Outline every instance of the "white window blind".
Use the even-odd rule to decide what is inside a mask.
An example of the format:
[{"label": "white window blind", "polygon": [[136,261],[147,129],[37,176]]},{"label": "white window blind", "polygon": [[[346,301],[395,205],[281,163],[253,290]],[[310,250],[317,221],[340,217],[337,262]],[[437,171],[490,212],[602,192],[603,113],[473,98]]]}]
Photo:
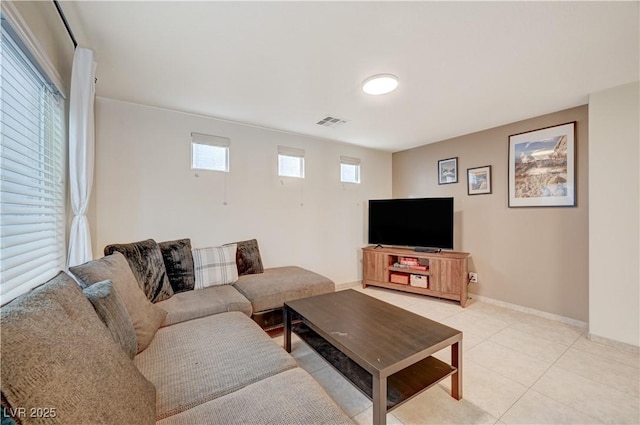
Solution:
[{"label": "white window blind", "polygon": [[278,176],[289,177],[304,178],[304,160],[305,150],[280,146],[278,148]]},{"label": "white window blind", "polygon": [[1,42],[1,65],[0,158],[0,302],[3,304],[54,276],[65,266],[65,147],[63,136],[64,102],[60,95],[29,58],[3,20]]},{"label": "white window blind", "polygon": [[230,139],[228,138],[198,133],[191,133],[192,143],[192,169],[229,172],[229,153]]},{"label": "white window blind", "polygon": [[340,174],[341,182],[360,184],[360,159],[351,157],[341,156],[340,161]]}]

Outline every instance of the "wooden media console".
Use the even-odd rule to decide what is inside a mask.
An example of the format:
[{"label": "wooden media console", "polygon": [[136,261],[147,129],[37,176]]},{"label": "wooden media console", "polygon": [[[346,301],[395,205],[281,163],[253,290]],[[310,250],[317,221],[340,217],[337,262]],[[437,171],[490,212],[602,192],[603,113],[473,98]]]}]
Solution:
[{"label": "wooden media console", "polygon": [[363,288],[374,286],[459,301],[461,306],[465,307],[467,300],[468,273],[467,264],[468,253],[447,251],[436,253],[417,252],[407,248],[397,248],[368,246],[363,249]]}]

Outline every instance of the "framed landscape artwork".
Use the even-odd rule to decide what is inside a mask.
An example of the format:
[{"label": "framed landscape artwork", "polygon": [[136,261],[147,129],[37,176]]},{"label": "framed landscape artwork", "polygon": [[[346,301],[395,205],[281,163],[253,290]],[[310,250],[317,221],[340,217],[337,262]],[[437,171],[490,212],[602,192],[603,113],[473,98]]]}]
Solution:
[{"label": "framed landscape artwork", "polygon": [[576,121],[565,124],[509,136],[508,189],[508,207],[536,207],[571,206],[576,206],[575,157],[575,129]]},{"label": "framed landscape artwork", "polygon": [[458,182],[457,161],[457,157],[453,157],[455,158],[451,158],[438,161],[438,184],[445,184],[456,183]]},{"label": "framed landscape artwork", "polygon": [[467,169],[468,195],[491,194],[491,165]]}]

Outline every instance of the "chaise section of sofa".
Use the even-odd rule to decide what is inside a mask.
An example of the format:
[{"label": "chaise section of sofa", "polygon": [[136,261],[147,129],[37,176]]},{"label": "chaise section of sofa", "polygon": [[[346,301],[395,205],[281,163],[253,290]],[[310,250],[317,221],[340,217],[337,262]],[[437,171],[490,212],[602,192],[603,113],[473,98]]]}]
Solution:
[{"label": "chaise section of sofa", "polygon": [[334,282],[324,276],[296,266],[286,266],[266,269],[261,274],[252,274],[240,276],[238,280],[233,286],[245,297],[251,302],[253,312],[252,317],[262,328],[268,329],[282,325],[282,309],[285,302],[297,299],[334,292],[335,288]]},{"label": "chaise section of sofa", "polygon": [[251,384],[297,366],[295,360],[269,338],[265,332],[243,313],[237,312],[229,312],[196,319],[159,329],[154,339],[147,349],[137,355],[133,362],[145,377],[154,384],[157,392],[157,404],[158,420],[167,417],[230,393]]}]

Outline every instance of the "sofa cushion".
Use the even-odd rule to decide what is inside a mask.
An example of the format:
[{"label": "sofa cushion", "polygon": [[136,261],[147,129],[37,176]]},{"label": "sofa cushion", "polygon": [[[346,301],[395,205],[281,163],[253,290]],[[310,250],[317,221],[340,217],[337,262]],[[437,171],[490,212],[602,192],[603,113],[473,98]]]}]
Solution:
[{"label": "sofa cushion", "polygon": [[256,239],[236,242],[237,247],[236,256],[236,263],[238,271],[238,275],[240,276],[248,274],[252,274],[263,273],[264,269],[263,266],[257,241]]},{"label": "sofa cushion", "polygon": [[287,266],[267,269],[261,274],[243,275],[233,286],[251,302],[253,313],[280,308],[288,301],[327,293],[335,291],[335,285],[333,281],[321,275],[296,266]]},{"label": "sofa cushion", "polygon": [[133,323],[120,297],[113,287],[112,282],[108,280],[96,283],[83,290],[84,295],[88,298],[97,314],[109,331],[114,340],[132,360],[137,352],[137,339]]},{"label": "sofa cushion", "polygon": [[157,330],[163,322],[167,314],[163,309],[152,304],[146,297],[140,288],[125,257],[120,252],[73,267],[69,269],[86,287],[101,281],[109,279],[120,297],[133,323],[136,333],[138,353],[148,346]]},{"label": "sofa cushion", "polygon": [[119,252],[123,254],[127,260],[140,287],[151,302],[161,301],[170,298],[173,294],[173,290],[169,282],[161,251],[157,243],[152,239],[125,244],[117,244],[107,245],[104,249],[104,255],[110,255],[115,252]]},{"label": "sofa cushion", "polygon": [[166,327],[160,329],[147,349],[135,357],[134,362],[143,375],[153,383],[157,391],[157,419],[162,419],[237,390],[274,374],[296,367],[296,361],[273,341],[249,318],[241,312],[229,312],[192,320]]},{"label": "sofa cushion", "polygon": [[167,311],[167,316],[162,326],[166,326],[197,318],[229,311],[239,311],[251,317],[252,310],[250,302],[243,296],[231,285],[220,285],[205,288],[201,290],[185,292],[176,294],[168,300],[162,301],[155,305]]},{"label": "sofa cushion", "polygon": [[229,284],[236,282],[238,278],[238,273],[236,263],[236,250],[237,248],[235,244],[225,246],[194,249],[192,252],[194,261],[195,281],[195,289],[201,289],[211,286]]},{"label": "sofa cushion", "polygon": [[310,375],[300,368],[295,368],[262,380],[232,393],[194,407],[186,411],[159,421],[158,425],[202,424],[292,424],[296,425],[321,424],[355,424],[352,420],[345,414]]},{"label": "sofa cushion", "polygon": [[194,289],[195,281],[194,266],[190,239],[183,239],[179,240],[162,242],[158,243],[160,249],[162,254],[168,278],[174,293],[178,293],[186,291],[190,291]]},{"label": "sofa cushion", "polygon": [[[36,408],[55,408],[55,419],[49,419],[50,423],[73,424],[99,424],[128,423],[153,424],[155,419],[155,390],[152,384],[144,378],[126,355],[114,341],[77,284],[67,274],[61,273],[50,281],[2,307],[1,312],[1,359],[2,393],[12,408],[23,407],[27,413]],[[48,419],[21,417],[23,423],[44,423]]]}]

